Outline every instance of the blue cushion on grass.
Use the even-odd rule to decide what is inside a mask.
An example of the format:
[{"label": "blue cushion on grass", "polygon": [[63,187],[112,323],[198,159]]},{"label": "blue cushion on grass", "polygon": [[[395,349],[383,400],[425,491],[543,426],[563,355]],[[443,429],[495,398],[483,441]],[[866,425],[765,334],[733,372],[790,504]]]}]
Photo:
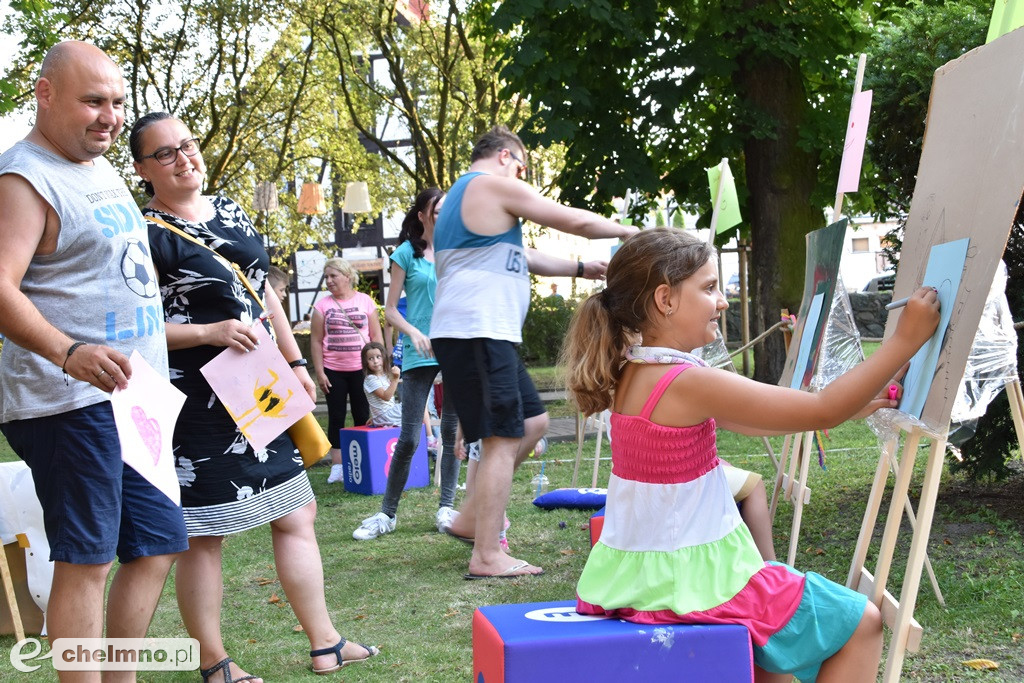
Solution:
[{"label": "blue cushion on grass", "polygon": [[605,505],[607,492],[607,488],[559,488],[543,494],[534,499],[533,504],[543,509],[569,508],[580,509],[597,509]]}]

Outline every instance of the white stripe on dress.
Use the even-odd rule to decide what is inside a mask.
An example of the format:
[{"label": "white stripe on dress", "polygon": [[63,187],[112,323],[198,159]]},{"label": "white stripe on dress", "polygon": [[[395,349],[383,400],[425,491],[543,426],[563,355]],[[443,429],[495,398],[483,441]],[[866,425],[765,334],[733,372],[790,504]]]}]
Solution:
[{"label": "white stripe on dress", "polygon": [[[600,541],[610,548],[633,552],[656,551],[670,552],[686,547],[719,541],[743,522],[729,493],[728,484],[721,464],[713,470],[693,481],[677,484],[655,484],[632,481],[611,475],[608,488],[606,513]],[[706,526],[690,524],[691,519],[705,519],[711,522]]]},{"label": "white stripe on dress", "polygon": [[262,493],[238,500],[216,505],[183,508],[188,536],[222,536],[236,533],[260,526],[286,515],[304,506],[315,498],[305,470],[294,477]]}]

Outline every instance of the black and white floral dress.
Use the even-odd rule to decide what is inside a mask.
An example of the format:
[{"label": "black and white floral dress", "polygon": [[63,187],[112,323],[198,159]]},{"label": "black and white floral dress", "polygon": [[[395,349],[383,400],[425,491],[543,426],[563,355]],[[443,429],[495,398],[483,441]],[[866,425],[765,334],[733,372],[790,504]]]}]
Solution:
[{"label": "black and white floral dress", "polygon": [[[314,496],[299,455],[286,432],[263,449],[254,452],[199,370],[224,347],[204,346],[169,351],[170,380],[187,397],[175,429],[173,445],[185,519],[189,536],[220,536],[242,531],[275,520],[309,503]],[[207,324],[234,318],[251,325],[263,311],[226,262],[200,246],[153,222],[147,223],[154,262],[158,272],[166,323]],[[215,208],[215,216],[203,224],[151,209],[144,209],[144,214],[157,217],[194,236],[228,260],[238,264],[261,298],[270,262],[261,237],[242,208],[227,197],[209,197]]]}]

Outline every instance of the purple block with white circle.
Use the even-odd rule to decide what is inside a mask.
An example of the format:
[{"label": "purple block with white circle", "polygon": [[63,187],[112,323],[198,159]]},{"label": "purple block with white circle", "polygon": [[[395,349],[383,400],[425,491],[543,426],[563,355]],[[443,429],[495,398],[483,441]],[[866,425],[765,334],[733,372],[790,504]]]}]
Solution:
[{"label": "purple block with white circle", "polygon": [[523,683],[541,681],[609,683],[664,681],[710,681],[731,683],[753,681],[754,670],[751,643],[747,629],[737,625],[649,625],[577,614],[575,601],[550,602],[484,606],[477,609],[473,618],[473,683]]},{"label": "purple block with white circle", "polygon": [[[340,430],[340,444],[344,469],[344,487],[346,491],[368,495],[384,494],[391,461],[400,432],[398,427],[364,427],[344,428]],[[410,463],[409,474],[405,489],[429,486],[429,478],[425,428],[421,427],[421,439]]]}]

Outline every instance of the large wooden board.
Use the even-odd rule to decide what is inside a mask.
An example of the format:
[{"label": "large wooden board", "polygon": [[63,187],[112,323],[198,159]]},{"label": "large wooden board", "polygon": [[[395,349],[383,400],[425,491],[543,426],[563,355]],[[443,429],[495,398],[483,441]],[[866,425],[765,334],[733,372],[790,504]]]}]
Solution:
[{"label": "large wooden board", "polygon": [[[908,296],[921,284],[931,246],[967,237],[971,242],[951,318],[939,356],[938,365],[920,418],[929,431],[945,435],[953,404],[995,271],[1003,252],[1024,187],[1024,29],[1020,29],[971,51],[935,71],[918,177],[906,228],[893,298]],[[890,313],[884,336],[892,336],[901,311]]]}]

